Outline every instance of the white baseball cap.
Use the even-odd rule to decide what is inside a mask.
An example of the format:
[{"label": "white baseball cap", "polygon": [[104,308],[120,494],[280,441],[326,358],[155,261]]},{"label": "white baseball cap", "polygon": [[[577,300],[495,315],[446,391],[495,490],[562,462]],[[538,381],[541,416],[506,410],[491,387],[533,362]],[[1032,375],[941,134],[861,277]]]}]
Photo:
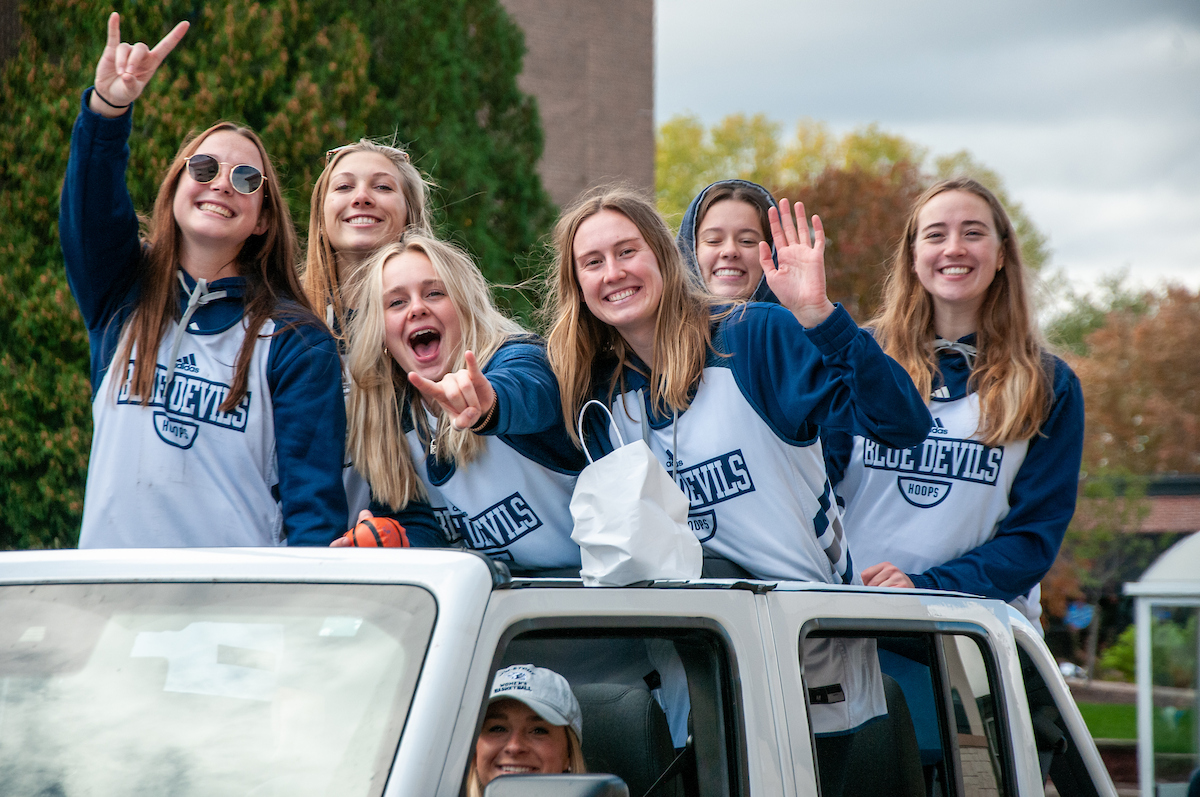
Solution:
[{"label": "white baseball cap", "polygon": [[556,726],[568,726],[575,731],[577,737],[582,741],[582,718],[579,704],[567,680],[557,672],[529,664],[508,666],[497,672],[494,678],[488,704],[501,699],[514,699],[526,705],[546,721]]}]

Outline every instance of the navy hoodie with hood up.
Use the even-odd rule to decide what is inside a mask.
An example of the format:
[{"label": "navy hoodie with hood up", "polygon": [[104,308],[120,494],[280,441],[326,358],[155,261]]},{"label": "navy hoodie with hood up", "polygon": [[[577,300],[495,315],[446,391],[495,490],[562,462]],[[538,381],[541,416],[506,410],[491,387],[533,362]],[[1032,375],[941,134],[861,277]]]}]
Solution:
[{"label": "navy hoodie with hood up", "polygon": [[[778,208],[778,204],[771,193],[761,185],[748,181],[736,179],[714,182],[701,191],[691,202],[685,212],[676,240],[677,246],[681,252],[689,269],[703,280],[696,253],[696,240],[702,219],[698,218],[698,211],[707,194],[714,189],[726,186],[741,187],[762,195],[772,207]],[[779,304],[778,300],[768,286],[765,276],[761,276],[758,284],[747,300]],[[772,257],[777,266],[777,259],[774,243],[768,239],[771,245]]]}]

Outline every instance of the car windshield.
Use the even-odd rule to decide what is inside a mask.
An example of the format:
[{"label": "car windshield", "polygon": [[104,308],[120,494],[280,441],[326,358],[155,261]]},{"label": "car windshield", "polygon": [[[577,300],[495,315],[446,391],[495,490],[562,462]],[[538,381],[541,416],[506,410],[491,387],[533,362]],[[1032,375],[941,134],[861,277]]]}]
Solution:
[{"label": "car windshield", "polygon": [[419,587],[398,585],[163,583],[107,584],[8,586],[0,588],[0,780],[7,794],[80,795],[379,795],[395,752],[434,623],[437,606],[432,595]]}]

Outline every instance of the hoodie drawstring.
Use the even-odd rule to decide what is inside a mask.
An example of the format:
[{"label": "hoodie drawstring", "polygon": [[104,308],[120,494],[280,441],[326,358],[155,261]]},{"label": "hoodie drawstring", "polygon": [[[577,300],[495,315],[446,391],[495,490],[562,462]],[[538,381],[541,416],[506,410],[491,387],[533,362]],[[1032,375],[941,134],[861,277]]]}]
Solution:
[{"label": "hoodie drawstring", "polygon": [[975,346],[968,344],[937,338],[934,343],[935,353],[942,351],[952,351],[956,352],[962,356],[966,362],[969,370],[973,370],[977,354],[977,350]]},{"label": "hoodie drawstring", "polygon": [[169,397],[179,351],[188,323],[195,312],[200,306],[223,298],[227,295],[227,291],[209,291],[207,280],[203,279],[198,279],[194,290],[189,291],[183,271],[179,270],[176,275],[182,287],[189,296],[188,304],[178,325],[174,336],[166,374],[166,396]]}]

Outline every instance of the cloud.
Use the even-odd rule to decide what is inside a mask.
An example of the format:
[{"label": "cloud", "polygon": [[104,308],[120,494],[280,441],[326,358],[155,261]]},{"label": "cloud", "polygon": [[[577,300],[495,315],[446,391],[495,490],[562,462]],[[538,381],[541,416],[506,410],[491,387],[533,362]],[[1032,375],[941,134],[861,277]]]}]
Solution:
[{"label": "cloud", "polygon": [[855,0],[836,4],[779,0],[659,0],[657,5],[656,112],[660,121],[687,110],[711,124],[730,112],[763,113],[788,125],[804,117],[827,121],[838,133],[873,122],[928,147],[934,155],[966,149],[1003,176],[1010,191],[1051,239],[1055,263],[1086,283],[1127,264],[1138,274],[1173,276],[1200,287],[1200,5],[1186,0],[1148,5],[1109,0],[1044,3],[1024,0],[1002,4],[965,4],[951,0],[921,0],[904,4]]},{"label": "cloud", "polygon": [[[959,3],[814,5],[756,1],[737,4],[743,23],[731,29],[717,23],[733,4],[699,0],[686,13],[663,1],[658,14],[658,106],[660,119],[687,109],[715,118],[752,107],[779,118],[816,117],[836,124],[858,120],[1066,117],[1111,109],[1176,119],[1200,113],[1200,21],[1160,16],[1131,19],[1090,12],[1076,16],[1070,26],[1052,17],[1055,10],[1016,4],[998,21],[984,7],[966,12]],[[772,27],[745,25],[745,17],[777,20]]]}]

